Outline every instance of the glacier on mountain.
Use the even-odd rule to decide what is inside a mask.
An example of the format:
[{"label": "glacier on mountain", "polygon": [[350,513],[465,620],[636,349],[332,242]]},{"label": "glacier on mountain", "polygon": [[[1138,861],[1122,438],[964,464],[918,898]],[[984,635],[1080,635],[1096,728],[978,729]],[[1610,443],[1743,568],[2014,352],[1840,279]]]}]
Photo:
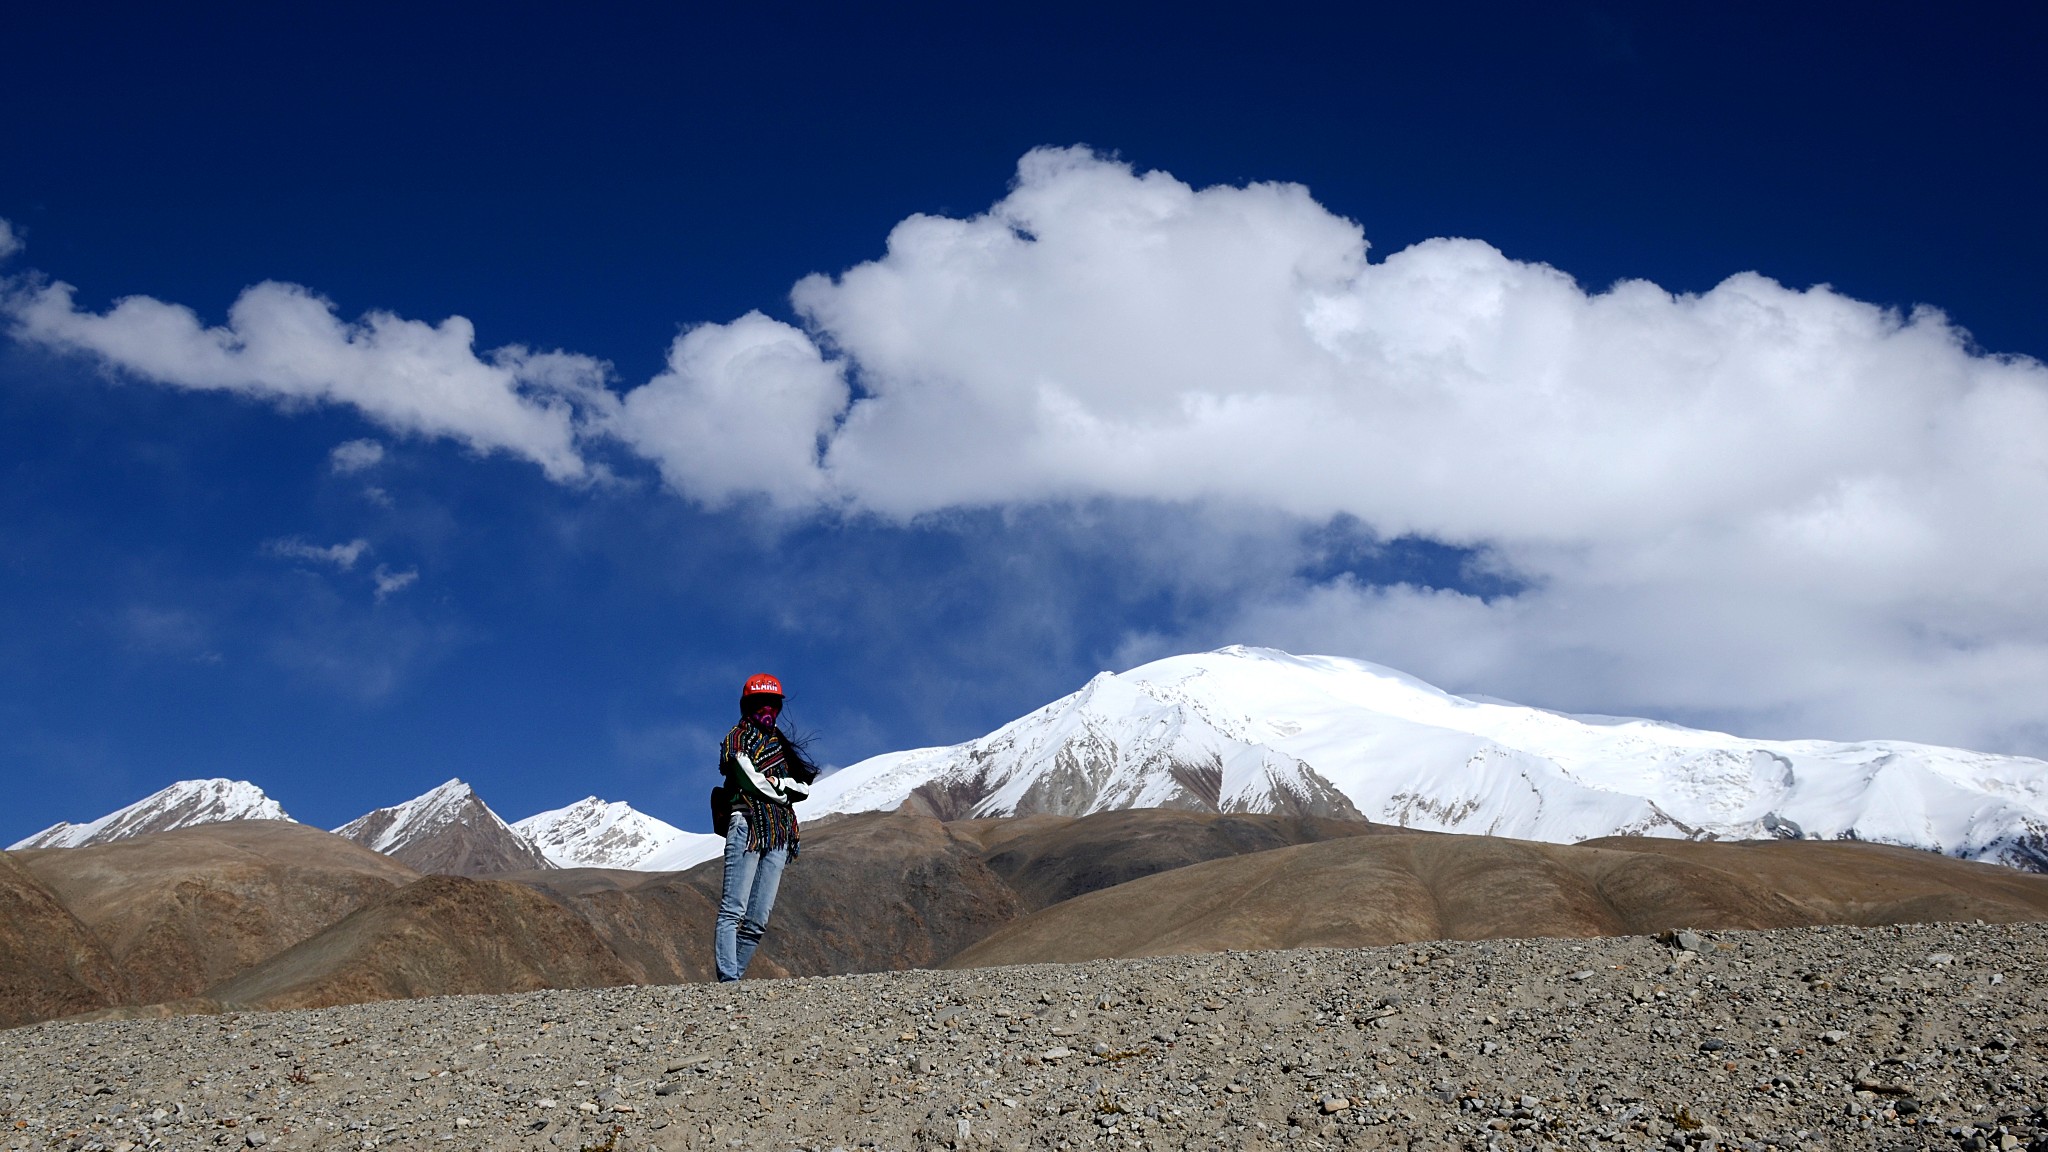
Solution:
[{"label": "glacier on mountain", "polygon": [[76,824],[63,821],[9,846],[9,850],[97,845],[147,833],[165,831],[201,824],[239,819],[292,820],[283,809],[257,786],[247,781],[216,778],[177,782],[145,798],[92,821]]},{"label": "glacier on mountain", "polygon": [[823,778],[799,811],[807,816],[908,806],[947,818],[1089,812],[1142,806],[1363,817],[1405,827],[1566,843],[1621,833],[1700,838],[1859,838],[2048,871],[2048,762],[1894,741],[1756,740],[1647,720],[1573,715],[1449,694],[1404,673],[1363,661],[1232,646],[1209,653],[1169,657],[1119,674],[1101,673],[1080,690],[966,744],[878,755]]}]

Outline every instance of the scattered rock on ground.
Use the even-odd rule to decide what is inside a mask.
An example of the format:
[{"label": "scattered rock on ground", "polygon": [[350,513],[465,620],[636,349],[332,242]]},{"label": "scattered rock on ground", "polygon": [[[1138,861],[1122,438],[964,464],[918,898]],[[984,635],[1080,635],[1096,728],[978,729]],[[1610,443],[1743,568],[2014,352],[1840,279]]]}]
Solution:
[{"label": "scattered rock on ground", "polygon": [[296,1012],[44,1024],[8,1031],[0,1051],[0,1150],[491,1148],[623,1152],[659,1149],[955,1150],[1049,1148],[1358,1149],[2048,1149],[2041,1046],[2048,1037],[2048,998],[2034,977],[2048,951],[2048,924],[1696,932],[1697,950],[1649,937],[1433,942],[1381,948],[1235,953],[1053,965],[393,1001]]}]

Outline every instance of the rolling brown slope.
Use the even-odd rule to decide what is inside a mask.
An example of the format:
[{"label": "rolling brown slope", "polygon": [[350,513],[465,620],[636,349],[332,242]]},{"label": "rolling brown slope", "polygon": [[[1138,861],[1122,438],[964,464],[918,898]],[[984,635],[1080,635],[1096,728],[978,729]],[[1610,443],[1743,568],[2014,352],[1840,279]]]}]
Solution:
[{"label": "rolling brown slope", "polygon": [[1178,809],[1120,809],[1078,818],[1032,816],[1027,827],[1012,829],[990,826],[1020,822],[983,820],[949,825],[984,844],[983,861],[1012,888],[1028,910],[1034,911],[1083,894],[1204,861],[1325,840],[1400,831],[1362,821],[1267,814],[1220,814]]},{"label": "rolling brown slope", "polygon": [[2041,918],[2043,875],[1989,864],[1961,861],[1914,849],[1851,841],[1785,841],[1711,842],[1619,837],[1585,841],[1581,847],[1623,848],[1770,878],[1773,887],[1791,901],[1829,923],[1872,926],[1897,923],[1984,920],[1988,922],[2011,922]]},{"label": "rolling brown slope", "polygon": [[0,1028],[107,1007],[120,1001],[123,987],[119,971],[97,938],[62,905],[55,894],[15,859],[15,853],[0,852]]},{"label": "rolling brown slope", "polygon": [[231,821],[151,834],[91,847],[23,851],[12,855],[54,893],[68,911],[92,931],[121,972],[122,1003],[139,1004],[188,997],[318,933],[350,913],[419,878],[411,868],[317,828],[286,821]]},{"label": "rolling brown slope", "polygon": [[1759,929],[1830,923],[1891,923],[1963,918],[2007,921],[2048,919],[2048,878],[1911,850],[1856,843],[1700,844],[1625,837],[1572,846],[1450,835],[1390,835],[1345,838],[1218,860],[1169,871],[1065,901],[1005,926],[948,961],[948,968],[1249,949],[1368,946],[1420,940],[1637,934],[1678,927]]},{"label": "rolling brown slope", "polygon": [[[1702,843],[1625,837],[1571,846],[1398,830],[1345,821],[1145,810],[949,823],[904,812],[851,815],[807,828],[802,856],[787,872],[756,978],[1306,946],[1356,946],[1431,939],[1634,934],[1674,927],[1769,928],[1828,923],[2048,919],[2048,878],[1904,849],[1849,842]],[[0,891],[21,930],[0,932],[0,1006],[18,1022],[123,1000],[115,1014],[313,1006],[400,997],[708,980],[721,865],[713,860],[681,874],[557,868],[483,879],[417,876],[392,860],[305,825],[247,822],[178,830],[96,848],[9,853]]]},{"label": "rolling brown slope", "polygon": [[323,932],[206,991],[203,997],[224,1007],[274,1009],[315,1007],[422,996],[530,991],[544,988],[597,987],[634,983],[634,974],[612,954],[584,921],[536,890],[504,881],[433,875],[392,893]]}]

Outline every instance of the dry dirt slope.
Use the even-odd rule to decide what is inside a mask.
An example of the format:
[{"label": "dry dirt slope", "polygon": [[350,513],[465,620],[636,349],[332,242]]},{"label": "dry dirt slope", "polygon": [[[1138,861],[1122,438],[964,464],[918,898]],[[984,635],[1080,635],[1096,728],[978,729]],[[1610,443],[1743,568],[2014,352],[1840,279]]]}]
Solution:
[{"label": "dry dirt slope", "polygon": [[2002,922],[2048,919],[2048,877],[1916,851],[1854,842],[1689,843],[1645,838],[1615,838],[1569,846],[1493,838],[1413,834],[1346,838],[1221,859],[1164,872],[1065,901],[1005,926],[948,961],[954,967],[1286,947],[1352,947],[1424,940],[1628,935],[1686,927],[1763,929],[1815,924],[1870,924],[1981,919]]},{"label": "dry dirt slope", "polygon": [[[1350,822],[1155,811],[949,823],[902,813],[852,816],[808,830],[802,859],[790,871],[756,976],[783,976],[1291,946],[1357,946],[1442,937],[1497,938],[1641,933],[1669,927],[1762,928],[1804,924],[2048,919],[2048,878],[1870,845],[1793,842],[1747,845],[1626,839],[1571,847],[1407,832]],[[91,932],[61,952],[62,933],[16,941],[26,969],[42,974],[21,989],[12,1022],[91,1005],[92,944],[99,943],[124,983],[120,1002],[168,1001],[170,1011],[317,1006],[382,998],[708,980],[718,864],[669,875],[559,869],[500,878],[412,877],[410,871],[318,830],[259,825],[184,830],[113,853],[99,848],[24,855]]]}]

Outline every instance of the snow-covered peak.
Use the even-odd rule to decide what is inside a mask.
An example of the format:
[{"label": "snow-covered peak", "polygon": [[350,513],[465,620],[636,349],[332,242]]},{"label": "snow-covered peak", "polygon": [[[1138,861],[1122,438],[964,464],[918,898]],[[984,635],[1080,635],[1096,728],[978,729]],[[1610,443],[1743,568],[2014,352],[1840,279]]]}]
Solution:
[{"label": "snow-covered peak", "polygon": [[458,778],[452,778],[433,789],[401,804],[375,810],[333,830],[338,834],[357,840],[373,850],[387,853],[463,821],[479,810],[502,826],[504,822],[481,799],[469,785]]},{"label": "snow-covered peak", "polygon": [[10,846],[10,850],[55,847],[77,847],[105,843],[134,836],[195,825],[241,819],[292,820],[279,805],[255,785],[244,780],[214,779],[179,781],[143,799],[90,822],[79,824],[61,822]]},{"label": "snow-covered peak", "polygon": [[2048,762],[1898,742],[1765,741],[1629,718],[1578,716],[1448,693],[1400,671],[1363,661],[1237,646],[1158,660],[1122,673],[1097,675],[1080,690],[963,745],[881,755],[823,779],[802,811],[813,814],[913,806],[947,815],[1001,815],[1163,805],[1217,810],[1335,812],[1318,790],[1327,787],[1369,819],[1407,826],[1565,842],[1622,832],[1711,837],[1809,836],[1866,838],[2036,868],[2048,863]]},{"label": "snow-covered peak", "polygon": [[453,778],[422,795],[398,805],[374,810],[334,830],[337,834],[427,872],[447,872],[472,875],[552,866],[543,852],[491,810],[467,783]]},{"label": "snow-covered peak", "polygon": [[592,795],[565,807],[539,813],[514,823],[512,827],[534,842],[557,867],[595,867],[659,871],[678,870],[718,856],[723,842],[718,836],[688,832],[636,810],[624,802],[608,802]]}]

